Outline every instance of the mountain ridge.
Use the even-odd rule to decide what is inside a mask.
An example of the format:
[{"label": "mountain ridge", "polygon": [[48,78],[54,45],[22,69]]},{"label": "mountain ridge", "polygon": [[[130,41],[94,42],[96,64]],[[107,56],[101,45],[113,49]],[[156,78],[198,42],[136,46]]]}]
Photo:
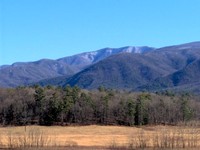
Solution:
[{"label": "mountain ridge", "polygon": [[198,80],[200,77],[200,42],[188,43],[158,48],[146,47],[148,46],[140,47],[131,46],[118,48],[106,48],[95,51],[87,52],[54,60],[48,59],[43,59],[35,62],[19,63],[15,63],[10,66],[2,66],[0,70],[0,87],[14,87],[22,85],[26,85],[39,84],[43,86],[47,85],[64,86],[69,85],[73,86],[77,85],[82,88],[89,89],[95,89],[100,86],[104,86],[107,88],[121,89],[137,91],[154,91],[152,92],[163,90],[186,91],[195,92],[200,94],[200,83]]},{"label": "mountain ridge", "polygon": [[31,84],[31,83],[46,79],[51,78],[62,76],[68,76],[72,75],[93,64],[112,55],[123,52],[130,53],[140,53],[150,51],[156,49],[154,48],[148,47],[146,46],[142,47],[138,47],[128,46],[130,47],[114,48],[106,48],[95,51],[82,53],[77,55],[69,56],[54,60],[50,59],[42,59],[37,61],[29,62],[20,62],[14,63],[11,65],[5,65],[0,67],[0,86],[3,87],[14,87],[18,86]]},{"label": "mountain ridge", "polygon": [[[174,89],[180,90],[189,89],[189,85],[195,85],[191,91],[198,91],[198,85],[199,73],[194,71],[198,71],[200,67],[200,63],[198,63],[200,59],[200,42],[196,42],[194,43],[189,43],[161,48],[140,55],[138,54],[133,54],[132,59],[128,56],[122,59],[116,55],[111,56],[91,66],[76,74],[69,78],[66,78],[62,80],[59,85],[64,86],[68,84],[72,86],[77,85],[82,88],[91,89],[97,88],[102,85],[108,88],[127,89],[131,90],[148,91],[154,91]],[[181,83],[184,81],[184,84],[173,84],[180,78]],[[133,63],[129,63],[130,59]],[[125,73],[129,71],[130,74]],[[130,53],[125,55],[131,55]],[[123,65],[125,67],[119,67]],[[181,75],[182,72],[185,75]],[[121,77],[125,74],[125,77]],[[121,53],[117,55],[122,55]],[[143,75],[141,72],[142,69]]]}]

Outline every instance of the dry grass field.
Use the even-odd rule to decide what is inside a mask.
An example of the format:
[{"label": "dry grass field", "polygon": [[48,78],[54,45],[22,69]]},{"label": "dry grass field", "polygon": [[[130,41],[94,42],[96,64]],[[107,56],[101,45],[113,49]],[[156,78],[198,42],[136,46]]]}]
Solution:
[{"label": "dry grass field", "polygon": [[119,149],[121,146],[121,149],[156,148],[167,148],[172,149],[183,148],[187,149],[191,148],[196,149],[200,148],[200,127],[192,126],[149,126],[135,127],[113,126],[102,126],[93,125],[89,126],[66,126],[68,127],[56,126],[45,127],[41,126],[33,126],[21,127],[0,127],[0,144],[1,148],[23,148],[30,149],[36,147],[38,149],[42,147],[57,147],[58,150],[60,146],[61,147],[69,147],[78,149],[78,147],[82,150],[84,146],[86,149],[98,149],[102,148],[113,149]]}]

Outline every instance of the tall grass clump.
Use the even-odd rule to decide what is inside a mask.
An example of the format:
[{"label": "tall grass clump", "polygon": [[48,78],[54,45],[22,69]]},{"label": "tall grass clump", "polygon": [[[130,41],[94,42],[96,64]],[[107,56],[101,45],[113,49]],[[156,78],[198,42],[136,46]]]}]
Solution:
[{"label": "tall grass clump", "polygon": [[0,149],[3,145],[2,136],[0,132]]},{"label": "tall grass clump", "polygon": [[34,130],[29,130],[28,132],[24,132],[21,136],[21,134],[12,134],[11,132],[7,133],[6,137],[3,144],[1,145],[4,147],[11,148],[9,149],[18,148],[25,148],[36,147],[36,148],[49,146],[53,146],[53,141],[52,137],[49,136],[45,134],[41,131],[37,129],[32,129]]},{"label": "tall grass clump", "polygon": [[147,148],[160,149],[185,149],[196,148],[200,148],[200,133],[199,128],[183,127],[180,126],[180,127],[165,128],[165,127],[157,129],[156,130],[155,132],[151,133],[150,132],[148,133],[143,130],[140,131],[130,138],[130,141],[128,145],[127,144],[128,149],[143,149]]}]

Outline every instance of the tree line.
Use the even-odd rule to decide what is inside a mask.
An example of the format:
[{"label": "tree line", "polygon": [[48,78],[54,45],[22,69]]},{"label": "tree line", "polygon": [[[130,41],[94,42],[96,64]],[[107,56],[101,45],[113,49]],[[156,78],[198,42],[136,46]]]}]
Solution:
[{"label": "tree line", "polygon": [[64,88],[48,86],[42,87],[36,85],[32,87],[22,87],[7,89],[0,89],[0,124],[4,126],[9,125],[29,125],[33,124],[42,125],[68,125],[72,124],[83,125],[95,124],[108,125],[124,125],[128,126],[154,124],[176,124],[180,122],[185,122],[193,120],[199,120],[200,116],[200,102],[198,97],[186,93],[178,94],[173,94],[172,92],[166,91],[158,93],[135,92],[131,92],[108,89],[101,87],[97,90],[90,91],[81,89],[76,86],[72,87],[68,86]]}]

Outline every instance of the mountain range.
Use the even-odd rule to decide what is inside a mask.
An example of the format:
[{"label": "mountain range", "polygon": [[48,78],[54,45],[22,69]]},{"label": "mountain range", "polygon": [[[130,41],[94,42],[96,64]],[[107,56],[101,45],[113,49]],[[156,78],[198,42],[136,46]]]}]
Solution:
[{"label": "mountain range", "polygon": [[24,85],[26,85],[37,82],[41,80],[52,78],[55,78],[65,76],[70,76],[97,62],[110,56],[113,55],[120,53],[144,53],[153,50],[154,48],[143,46],[145,47],[132,47],[128,46],[130,47],[114,48],[106,48],[99,50],[90,52],[82,53],[77,55],[61,58],[56,60],[44,59],[38,60],[40,61],[21,63],[15,63],[11,65],[5,65],[0,67],[0,87],[14,87]]},{"label": "mountain range", "polygon": [[106,48],[95,51],[83,53],[80,54],[62,58],[56,60],[44,59],[38,61],[25,63],[14,63],[13,65],[1,66],[0,69],[0,87],[14,87],[24,85],[38,84],[43,85],[67,86],[68,84],[72,86],[77,85],[82,88],[91,89],[95,89],[100,86],[104,86],[108,88],[133,90],[136,91],[156,91],[170,89],[180,91],[184,91],[200,93],[200,42],[193,42],[184,44],[164,47],[160,48],[154,48],[145,46],[139,47],[130,46],[119,48]]}]

